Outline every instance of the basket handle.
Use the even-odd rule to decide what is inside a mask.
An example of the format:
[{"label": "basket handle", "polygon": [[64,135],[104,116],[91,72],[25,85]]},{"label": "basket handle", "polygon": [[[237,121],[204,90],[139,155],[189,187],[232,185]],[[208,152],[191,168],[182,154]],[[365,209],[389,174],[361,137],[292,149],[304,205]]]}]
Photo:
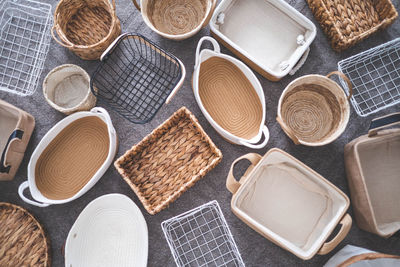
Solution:
[{"label": "basket handle", "polygon": [[283,121],[280,117],[281,116],[277,116],[276,120],[280,125],[283,130],[292,141],[297,145],[301,144],[299,140],[294,133]]},{"label": "basket handle", "polygon": [[10,165],[7,166],[6,158],[9,148],[14,141],[22,140],[23,134],[24,136],[24,131],[20,130],[21,129],[16,129],[16,130],[12,132],[8,139],[3,151],[1,155],[0,162],[0,173],[9,173],[10,170],[12,166]]},{"label": "basket handle", "polygon": [[[257,145],[252,143],[243,141],[239,141],[240,143],[241,144],[247,147],[254,149],[260,149],[264,147],[268,143],[270,135],[268,128],[264,124],[263,129],[264,140],[261,144],[257,144]],[[259,142],[261,139],[262,137],[261,135],[260,140],[256,141]]]},{"label": "basket handle", "polygon": [[177,60],[181,67],[182,74],[181,78],[173,90],[172,90],[165,103],[168,104],[178,91],[182,86],[184,82],[184,80],[186,76],[186,70],[184,65],[178,58]]},{"label": "basket handle", "polygon": [[330,241],[326,243],[322,246],[318,252],[319,255],[323,255],[327,254],[333,250],[347,235],[349,232],[351,228],[352,223],[352,219],[350,215],[346,214],[342,219],[339,224],[343,225],[335,237]]},{"label": "basket handle", "polygon": [[115,0],[112,0],[111,3],[112,3],[112,7],[115,15],[116,13],[116,4]]},{"label": "basket handle", "polygon": [[105,118],[106,122],[107,125],[110,133],[115,136],[116,133],[114,128],[112,122],[111,118],[109,114],[104,108],[98,107],[93,107],[90,112],[95,113],[100,113]]},{"label": "basket handle", "polygon": [[[208,14],[206,18],[201,26],[201,28],[203,28],[207,26],[211,19],[215,10],[217,2],[217,0],[212,0],[212,2],[211,7]],[[132,0],[135,1],[136,3],[136,0]]]},{"label": "basket handle", "polygon": [[54,40],[60,45],[67,48],[71,48],[74,46],[71,44],[67,44],[64,42],[60,40],[56,36],[55,31],[56,31],[58,36],[58,30],[57,32],[56,30],[56,26],[57,28],[56,24],[54,24],[51,30],[51,34]]},{"label": "basket handle", "polygon": [[196,51],[195,65],[195,69],[197,69],[200,63],[200,53],[201,47],[204,41],[209,41],[212,43],[214,50],[214,52],[219,53],[220,53],[220,47],[218,43],[214,38],[206,36],[204,36],[199,40]]},{"label": "basket handle", "polygon": [[386,128],[391,127],[395,125],[400,124],[400,112],[396,112],[398,113],[394,113],[384,116],[373,119],[371,122],[368,133],[368,137],[376,136],[380,130],[382,130]]},{"label": "basket handle", "polygon": [[341,78],[347,83],[349,90],[349,94],[347,98],[348,102],[349,101],[353,94],[353,88],[352,84],[350,80],[346,75],[339,71],[333,71],[326,75],[327,78],[329,78],[333,75],[335,74],[339,76]]},{"label": "basket handle", "polygon": [[140,6],[137,2],[137,0],[132,0],[132,1],[134,5],[137,9],[139,11],[141,11],[141,7]]},{"label": "basket handle", "polygon": [[115,46],[119,43],[121,39],[130,34],[126,33],[123,33],[125,34],[122,34],[115,39],[102,54],[100,58],[100,61],[102,61],[111,53]]},{"label": "basket handle", "polygon": [[[240,187],[241,186],[241,182],[243,183],[246,176],[259,162],[261,160],[262,156],[256,153],[248,153],[236,159],[232,164],[229,172],[227,177],[226,186],[229,191],[233,194],[235,194]],[[233,169],[236,164],[237,163],[244,159],[250,160],[251,164],[248,168],[245,173],[239,181],[234,177],[233,173]]]},{"label": "basket handle", "polygon": [[46,207],[50,205],[51,204],[37,202],[29,199],[24,195],[24,190],[28,188],[29,186],[28,181],[24,181],[19,187],[18,189],[18,193],[22,200],[27,203],[38,207]]}]

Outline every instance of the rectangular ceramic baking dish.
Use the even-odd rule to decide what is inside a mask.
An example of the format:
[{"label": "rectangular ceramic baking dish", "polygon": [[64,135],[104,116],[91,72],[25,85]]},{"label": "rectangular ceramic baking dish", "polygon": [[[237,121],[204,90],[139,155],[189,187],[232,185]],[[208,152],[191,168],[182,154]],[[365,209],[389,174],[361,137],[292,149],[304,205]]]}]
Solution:
[{"label": "rectangular ceramic baking dish", "polygon": [[[231,205],[233,213],[249,226],[267,239],[305,260],[312,258],[317,253],[322,255],[330,252],[345,238],[351,227],[352,222],[351,218],[346,212],[350,203],[348,197],[334,185],[304,164],[290,155],[281,150],[273,148],[263,158],[258,154],[250,153],[238,158],[232,165],[227,180],[227,187],[233,195]],[[241,159],[247,159],[252,163],[240,181],[236,181],[233,175],[233,167]],[[331,241],[327,242],[329,236],[339,223],[343,226]]]},{"label": "rectangular ceramic baking dish", "polygon": [[[311,21],[283,0],[222,0],[216,9],[210,23],[211,35],[215,38],[230,50],[243,61],[266,78],[272,81],[278,81],[283,77],[290,73],[294,73],[304,62],[308,54],[309,47],[316,35],[316,27]],[[299,62],[298,66],[294,65]]]},{"label": "rectangular ceramic baking dish", "polygon": [[400,128],[389,129],[385,129],[400,123],[400,113],[395,113],[373,120],[368,134],[357,138],[345,146],[344,154],[346,171],[357,225],[364,230],[388,238],[400,230],[400,211],[399,207],[400,201]]}]

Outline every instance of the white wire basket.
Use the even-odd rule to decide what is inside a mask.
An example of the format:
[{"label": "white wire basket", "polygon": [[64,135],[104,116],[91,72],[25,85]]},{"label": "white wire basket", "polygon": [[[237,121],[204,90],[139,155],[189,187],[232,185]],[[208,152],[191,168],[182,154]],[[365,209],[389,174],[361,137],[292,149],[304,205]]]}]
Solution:
[{"label": "white wire basket", "polygon": [[166,238],[176,263],[178,267],[185,266],[245,266],[217,201],[215,200],[165,221],[161,225]]},{"label": "white wire basket", "polygon": [[[381,110],[399,103],[400,99],[400,37],[391,41],[368,50],[338,62],[338,70],[345,74],[351,81],[353,85],[353,95],[351,98],[351,102],[358,115],[364,117]],[[342,85],[348,93],[348,87],[344,79],[339,79]]]},{"label": "white wire basket", "polygon": [[28,0],[3,0],[0,9],[0,90],[9,92],[24,96],[31,95],[35,92],[49,48],[51,38],[50,33],[52,22],[51,9],[51,5]]}]

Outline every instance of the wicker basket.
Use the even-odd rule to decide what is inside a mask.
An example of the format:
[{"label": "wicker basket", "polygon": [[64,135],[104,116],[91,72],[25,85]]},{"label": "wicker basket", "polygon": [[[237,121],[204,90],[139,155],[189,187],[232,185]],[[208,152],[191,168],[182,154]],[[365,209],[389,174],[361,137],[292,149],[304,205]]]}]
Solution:
[{"label": "wicker basket", "polygon": [[125,180],[135,192],[148,212],[153,215],[165,208],[189,188],[218,164],[222,158],[222,154],[205,132],[192,113],[187,108],[183,107],[176,112],[166,121],[140,142],[129,150],[114,163],[115,167]]},{"label": "wicker basket", "polygon": [[[300,77],[289,84],[283,92],[278,103],[278,111],[277,120],[286,134],[292,139],[295,144],[301,144],[311,146],[321,146],[332,142],[342,134],[346,127],[350,116],[350,106],[348,100],[352,96],[351,83],[345,75],[337,71],[334,71],[326,76],[316,75],[308,75]],[[347,80],[351,95],[347,96],[339,85],[328,77],[337,73],[342,79]]]},{"label": "wicker basket", "polygon": [[25,266],[46,267],[50,266],[50,246],[43,229],[39,222],[28,212],[24,209],[18,206],[8,203],[0,202],[0,266]]},{"label": "wicker basket", "polygon": [[[115,0],[112,0],[112,4],[107,0],[93,0],[89,1],[81,0],[61,0],[57,6],[54,15],[54,24],[52,30],[52,36],[56,42],[72,51],[81,58],[87,60],[92,60],[99,59],[101,55],[116,38],[120,35],[121,31],[120,22],[116,14],[115,4]],[[56,30],[59,39],[54,35]]]},{"label": "wicker basket", "polygon": [[358,43],[377,31],[386,27],[394,22],[398,15],[396,10],[390,0],[307,0],[308,3],[315,17],[330,40],[333,48],[337,51],[342,51]]}]

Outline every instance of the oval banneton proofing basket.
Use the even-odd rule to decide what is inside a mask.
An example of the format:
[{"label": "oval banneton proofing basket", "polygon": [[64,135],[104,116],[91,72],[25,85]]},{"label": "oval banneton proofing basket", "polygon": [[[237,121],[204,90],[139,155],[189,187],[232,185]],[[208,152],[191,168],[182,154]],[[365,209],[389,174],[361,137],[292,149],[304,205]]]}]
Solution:
[{"label": "oval banneton proofing basket", "polygon": [[[231,207],[233,213],[250,227],[272,242],[294,254],[304,260],[310,259],[316,254],[325,255],[334,249],[347,235],[350,230],[352,223],[350,215],[346,213],[350,204],[349,198],[337,187],[300,161],[280,149],[272,148],[264,156],[254,153],[250,153],[238,158],[233,162],[227,178],[226,186],[232,194]],[[252,163],[238,182],[233,175],[233,169],[236,163],[244,159],[248,160]],[[327,242],[328,238],[340,223],[342,225],[339,231],[331,241]]]},{"label": "oval banneton proofing basket", "polygon": [[108,194],[97,198],[87,205],[80,214],[71,228],[66,241],[65,250],[65,267],[81,267],[114,266],[123,267],[133,266],[142,267],[147,266],[148,250],[148,231],[146,222],[140,210],[132,200],[126,196],[121,194]]},{"label": "oval banneton proofing basket", "polygon": [[[296,144],[300,144],[310,146],[320,146],[328,144],[334,141],[344,132],[350,117],[350,109],[349,100],[352,94],[352,85],[348,78],[343,74],[337,71],[333,71],[326,76],[318,75],[308,75],[297,78],[288,85],[283,92],[279,100],[277,114],[277,121],[288,136]],[[351,91],[348,97],[342,88],[335,82],[328,77],[335,74],[339,76],[346,81]]]},{"label": "oval banneton proofing basket", "polygon": [[[196,52],[196,60],[192,83],[195,98],[202,112],[214,129],[224,138],[230,142],[256,149],[263,148],[267,143],[269,139],[269,131],[265,123],[265,99],[263,90],[260,83],[252,71],[242,62],[230,56],[226,55],[220,53],[220,48],[216,40],[210,37],[204,37],[199,40]],[[205,49],[200,52],[202,43],[207,40],[212,43],[214,50]],[[265,140],[258,144],[262,139],[263,134]]]},{"label": "oval banneton proofing basket", "polygon": [[[69,202],[80,197],[96,184],[106,171],[112,162],[117,151],[117,136],[110,117],[107,111],[103,108],[95,107],[89,112],[77,112],[63,119],[50,129],[42,139],[32,154],[28,167],[28,181],[23,182],[19,187],[18,192],[22,200],[29,204],[41,207],[46,207],[53,204],[61,204]],[[30,200],[24,194],[24,190],[28,188],[34,200]]]},{"label": "oval banneton proofing basket", "polygon": [[166,38],[178,41],[186,39],[191,37],[197,33],[203,28],[207,26],[212,16],[218,0],[165,0],[161,1],[153,0],[140,0],[140,6],[136,0],[131,0],[135,6],[141,13],[144,21],[148,27],[158,34]]}]

